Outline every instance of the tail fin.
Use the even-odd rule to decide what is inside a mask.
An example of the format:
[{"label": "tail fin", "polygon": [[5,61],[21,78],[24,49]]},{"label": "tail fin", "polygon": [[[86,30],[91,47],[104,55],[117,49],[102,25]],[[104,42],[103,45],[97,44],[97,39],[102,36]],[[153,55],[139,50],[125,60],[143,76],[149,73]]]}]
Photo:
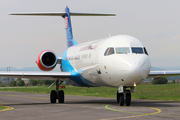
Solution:
[{"label": "tail fin", "polygon": [[117,14],[107,14],[101,13],[103,14],[99,13],[80,13],[70,12],[68,7],[66,7],[65,10],[65,12],[48,13],[12,13],[9,15],[31,15],[46,16],[63,16],[61,17],[65,18],[66,25],[67,39],[67,46],[70,47],[77,44],[77,43],[73,38],[72,29],[70,16],[114,16]]},{"label": "tail fin", "polygon": [[67,34],[67,46],[70,47],[77,44],[77,43],[73,38],[72,28],[71,24],[71,20],[70,15],[73,16],[115,16],[115,14],[104,14],[90,13],[78,13],[70,12],[69,8],[68,9],[67,5],[65,9],[66,15],[61,17],[65,17],[66,28],[65,26]]},{"label": "tail fin", "polygon": [[67,41],[67,46],[70,47],[77,44],[77,43],[73,38],[72,28],[71,23],[70,12],[68,7],[66,7],[65,10],[66,13],[65,18],[65,22],[66,26],[65,29],[66,27]]}]

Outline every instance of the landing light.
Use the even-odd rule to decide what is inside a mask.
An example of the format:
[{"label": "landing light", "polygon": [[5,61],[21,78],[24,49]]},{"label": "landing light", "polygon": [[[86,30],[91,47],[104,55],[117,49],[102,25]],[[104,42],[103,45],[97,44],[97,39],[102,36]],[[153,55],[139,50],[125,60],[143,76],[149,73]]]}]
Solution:
[{"label": "landing light", "polygon": [[134,86],[136,86],[136,83],[134,81]]}]

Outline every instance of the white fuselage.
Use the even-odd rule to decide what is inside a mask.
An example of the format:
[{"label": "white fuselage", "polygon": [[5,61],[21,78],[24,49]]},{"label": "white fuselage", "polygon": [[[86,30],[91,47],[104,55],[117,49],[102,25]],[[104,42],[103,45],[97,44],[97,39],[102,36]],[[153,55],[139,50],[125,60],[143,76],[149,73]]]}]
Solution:
[{"label": "white fuselage", "polygon": [[[133,37],[125,35],[119,35],[107,38],[76,45],[71,47],[67,50],[67,59],[68,57],[70,63],[75,70],[77,72],[82,76],[93,83],[94,83],[101,86],[107,86],[118,87],[122,85],[123,86],[133,86],[137,84],[139,84],[146,79],[150,71],[151,65],[149,56],[145,52],[143,44],[137,39]],[[142,48],[143,52],[144,53],[133,53],[132,47],[133,48]],[[113,50],[114,48],[114,52],[113,54]],[[109,55],[108,53],[109,50]]]}]

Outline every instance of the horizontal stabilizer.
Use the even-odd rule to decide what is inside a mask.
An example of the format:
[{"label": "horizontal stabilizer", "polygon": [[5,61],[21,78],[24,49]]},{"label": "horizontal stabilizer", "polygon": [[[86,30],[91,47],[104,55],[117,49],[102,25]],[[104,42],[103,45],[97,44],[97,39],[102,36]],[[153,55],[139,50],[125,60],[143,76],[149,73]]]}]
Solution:
[{"label": "horizontal stabilizer", "polygon": [[70,12],[70,15],[73,16],[116,16],[116,14],[112,14],[104,13],[78,13]]},{"label": "horizontal stabilizer", "polygon": [[[8,15],[28,15],[43,16],[65,16],[66,14],[66,12],[61,12],[47,13],[49,12],[45,13],[46,12],[42,13],[11,13]],[[70,15],[73,16],[116,16],[116,14],[101,13],[78,13],[70,12]]]},{"label": "horizontal stabilizer", "polygon": [[51,13],[45,12],[47,13],[11,13],[8,15],[31,15],[44,16],[62,16],[66,14],[66,12],[59,12],[55,13],[57,12]]}]

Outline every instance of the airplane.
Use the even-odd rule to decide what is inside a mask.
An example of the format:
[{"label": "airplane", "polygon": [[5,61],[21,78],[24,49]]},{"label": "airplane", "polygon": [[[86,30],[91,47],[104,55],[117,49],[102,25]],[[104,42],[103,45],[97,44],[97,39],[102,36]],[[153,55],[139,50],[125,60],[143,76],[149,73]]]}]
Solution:
[{"label": "airplane", "polygon": [[[35,79],[44,80],[53,80],[54,82],[51,86],[56,83],[56,90],[52,90],[50,96],[50,103],[56,103],[57,99],[59,103],[64,103],[64,91],[62,90],[59,91],[59,85],[63,83],[64,81],[68,81],[71,85],[75,86],[88,87],[102,87],[100,86],[114,87],[118,89],[116,94],[117,96],[117,101],[121,107],[125,104],[130,107],[131,101],[131,92],[135,92],[135,87],[142,82],[148,78],[157,78],[163,76],[173,76],[180,75],[180,71],[151,71],[151,65],[150,58],[146,49],[142,42],[136,38],[128,35],[119,35],[79,44],[74,40],[72,31],[71,20],[70,16],[115,16],[116,14],[87,13],[80,13],[70,12],[69,8],[66,5],[65,12],[51,13],[13,13],[9,15],[26,15],[49,16],[62,16],[65,20],[65,25],[67,37],[67,48],[64,52],[61,57],[57,57],[57,56],[53,51],[49,50],[45,50],[40,53],[36,61],[37,64],[40,69],[46,72],[0,72],[0,76],[6,77],[23,78]],[[60,66],[61,72],[47,72],[54,69],[58,63]]]}]

